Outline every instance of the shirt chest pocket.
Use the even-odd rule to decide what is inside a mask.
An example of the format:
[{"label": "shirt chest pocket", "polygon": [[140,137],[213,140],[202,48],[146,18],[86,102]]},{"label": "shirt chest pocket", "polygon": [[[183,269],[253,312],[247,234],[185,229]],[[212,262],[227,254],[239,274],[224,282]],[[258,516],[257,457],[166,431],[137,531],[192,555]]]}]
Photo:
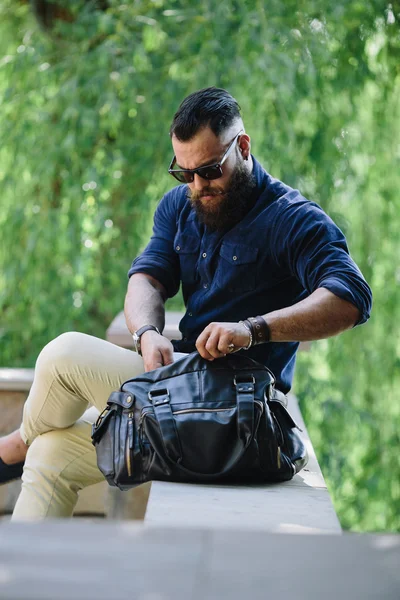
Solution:
[{"label": "shirt chest pocket", "polygon": [[199,255],[200,239],[194,236],[180,232],[179,231],[175,238],[174,243],[175,252],[178,254],[180,262],[181,279],[183,283],[194,283],[198,278],[197,266]]},{"label": "shirt chest pocket", "polygon": [[232,292],[243,292],[253,290],[256,285],[259,248],[242,244],[237,244],[225,242],[221,246],[219,254],[218,264],[216,272],[216,282],[218,286]]}]

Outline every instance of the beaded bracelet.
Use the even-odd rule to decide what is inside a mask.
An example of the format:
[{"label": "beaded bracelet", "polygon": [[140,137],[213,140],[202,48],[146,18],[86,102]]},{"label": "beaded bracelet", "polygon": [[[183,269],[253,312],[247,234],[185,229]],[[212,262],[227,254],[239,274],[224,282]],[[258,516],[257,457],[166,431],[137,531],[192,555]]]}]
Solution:
[{"label": "beaded bracelet", "polygon": [[239,321],[239,323],[243,325],[248,332],[250,337],[250,339],[248,345],[243,347],[243,349],[248,350],[253,344],[253,335],[251,325],[248,324],[244,321]]}]

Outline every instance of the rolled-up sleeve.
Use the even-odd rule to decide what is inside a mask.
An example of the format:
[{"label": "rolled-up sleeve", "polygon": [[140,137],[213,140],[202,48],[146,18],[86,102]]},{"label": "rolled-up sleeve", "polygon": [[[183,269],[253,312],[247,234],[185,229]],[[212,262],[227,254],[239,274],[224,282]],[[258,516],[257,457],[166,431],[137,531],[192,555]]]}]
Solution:
[{"label": "rolled-up sleeve", "polygon": [[154,218],[153,231],[150,241],[144,250],[139,256],[135,258],[128,272],[128,278],[137,273],[144,273],[153,277],[165,287],[168,297],[174,296],[179,289],[180,281],[180,274],[179,261],[173,245],[177,227],[177,205],[179,198],[176,192],[177,187],[164,196],[160,202],[155,212]]},{"label": "rolled-up sleeve", "polygon": [[326,288],[336,295],[354,304],[360,312],[360,317],[356,325],[363,323],[369,318],[372,304],[372,292],[356,263],[351,259],[344,234],[323,210],[317,205],[302,198],[295,202],[281,198],[280,203],[280,210],[273,227],[273,247],[277,261],[285,266],[301,283],[304,288],[310,293],[321,287]]}]

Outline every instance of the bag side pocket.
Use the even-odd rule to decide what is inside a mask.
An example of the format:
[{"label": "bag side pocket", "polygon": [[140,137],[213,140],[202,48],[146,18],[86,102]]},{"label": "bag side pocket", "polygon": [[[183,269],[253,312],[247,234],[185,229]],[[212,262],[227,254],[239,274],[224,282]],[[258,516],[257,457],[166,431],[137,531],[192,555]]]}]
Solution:
[{"label": "bag side pocket", "polygon": [[293,470],[293,475],[300,471],[308,463],[308,453],[303,439],[299,432],[301,431],[286,408],[278,402],[275,402],[273,408],[274,416],[279,425],[283,439],[282,450],[282,459],[285,454],[287,464],[290,464]]},{"label": "bag side pocket", "polygon": [[115,452],[115,438],[118,437],[119,421],[118,408],[114,406],[112,407],[107,407],[100,415],[92,428],[92,442],[96,449],[97,458],[97,462],[99,469],[108,481],[110,485],[115,485],[114,481],[115,473],[115,464],[114,460]]}]

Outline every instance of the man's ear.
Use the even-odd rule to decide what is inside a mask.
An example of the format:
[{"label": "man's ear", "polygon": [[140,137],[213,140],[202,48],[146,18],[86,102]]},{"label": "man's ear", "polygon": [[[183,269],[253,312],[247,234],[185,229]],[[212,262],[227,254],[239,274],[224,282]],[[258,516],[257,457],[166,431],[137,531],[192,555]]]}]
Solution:
[{"label": "man's ear", "polygon": [[241,153],[244,160],[248,160],[249,156],[250,156],[251,146],[251,140],[249,136],[245,133],[240,136],[239,142],[239,146],[240,152]]}]

